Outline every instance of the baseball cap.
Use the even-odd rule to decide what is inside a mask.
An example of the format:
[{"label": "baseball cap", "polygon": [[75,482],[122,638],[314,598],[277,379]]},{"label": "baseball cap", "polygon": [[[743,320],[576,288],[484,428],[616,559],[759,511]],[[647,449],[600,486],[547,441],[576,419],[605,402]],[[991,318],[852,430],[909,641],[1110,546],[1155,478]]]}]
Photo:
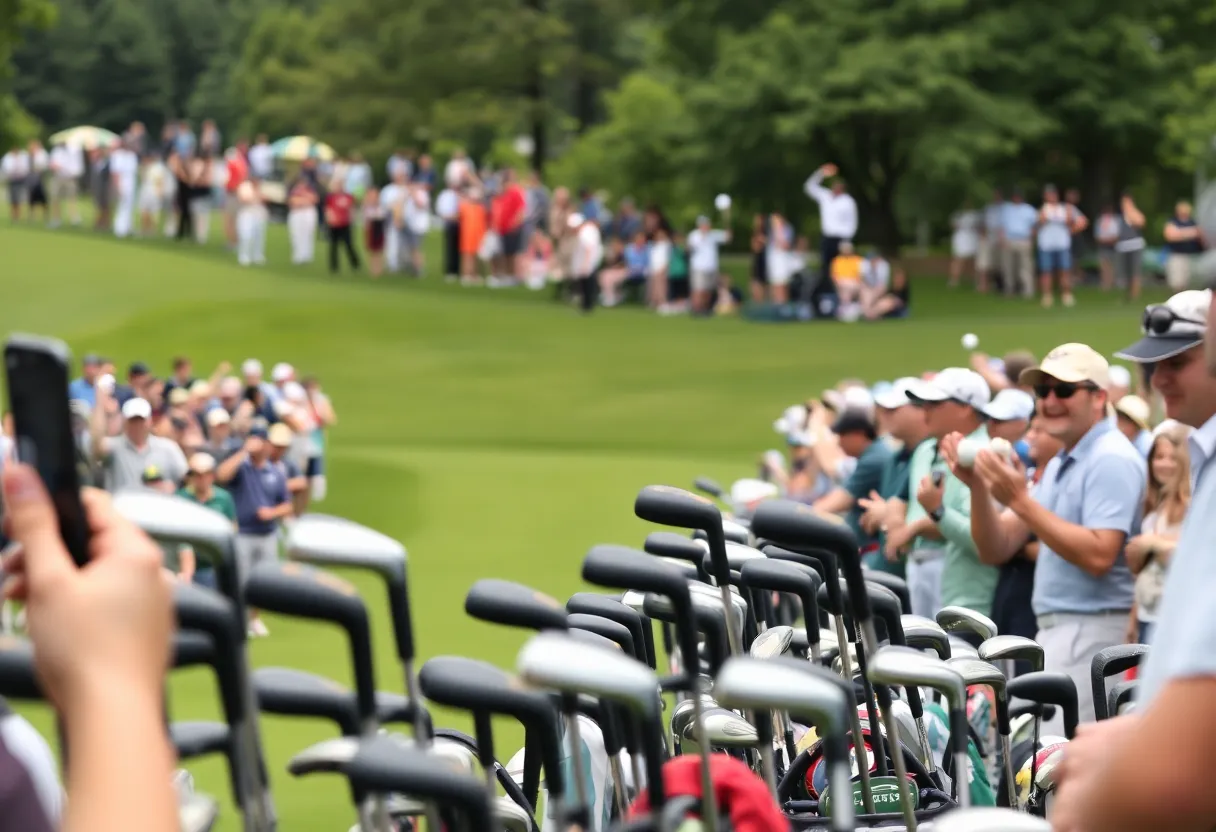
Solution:
[{"label": "baseball cap", "polygon": [[273,446],[286,447],[291,444],[293,436],[291,429],[285,424],[281,423],[276,423],[270,427],[267,433],[267,437]]},{"label": "baseball cap", "polygon": [[794,434],[803,430],[807,419],[807,408],[802,405],[794,405],[787,408],[783,413],[773,424],[773,429],[779,434],[786,436]]},{"label": "baseball cap", "polygon": [[208,426],[213,427],[220,425],[230,424],[231,420],[231,416],[226,410],[221,407],[215,407],[207,412],[206,419]]},{"label": "baseball cap", "polygon": [[1009,388],[999,391],[989,404],[980,409],[991,420],[1001,422],[1019,420],[1029,420],[1035,412],[1035,401],[1031,395],[1021,390]]},{"label": "baseball cap", "polygon": [[1207,324],[1207,317],[1212,295],[1211,289],[1183,291],[1172,296],[1163,304],[1152,304],[1145,308],[1141,323],[1143,337],[1137,342],[1115,353],[1115,357],[1139,363],[1154,363],[1177,355],[1203,342]]},{"label": "baseball cap", "polygon": [[981,411],[991,398],[991,391],[981,375],[969,369],[958,367],[950,367],[938,372],[929,380],[918,380],[906,396],[913,402],[919,404],[954,401]]},{"label": "baseball cap", "polygon": [[568,227],[573,228],[578,228],[585,222],[584,216],[580,213],[572,213],[568,218]]},{"label": "baseball cap", "polygon": [[874,402],[878,407],[888,410],[893,410],[913,403],[908,394],[922,383],[918,379],[911,377],[904,377],[898,379],[883,391],[874,393]]},{"label": "baseball cap", "polygon": [[146,363],[139,361],[135,361],[129,365],[128,372],[128,376],[145,375],[149,374],[150,370]]},{"label": "baseball cap", "polygon": [[97,354],[93,353],[89,353],[84,356],[82,360],[83,365],[88,366],[100,366],[103,362],[101,357]]},{"label": "baseball cap", "polygon": [[192,384],[189,389],[189,395],[206,398],[210,396],[211,392],[211,386],[209,382],[200,378]]},{"label": "baseball cap", "polygon": [[1150,430],[1151,409],[1148,403],[1142,398],[1134,394],[1130,394],[1121,398],[1114,406],[1116,413],[1123,415],[1143,430]]},{"label": "baseball cap", "polygon": [[1109,368],[1109,382],[1112,387],[1116,387],[1130,388],[1132,383],[1131,373],[1127,368],[1121,365],[1111,365]]},{"label": "baseball cap", "polygon": [[832,432],[838,435],[857,432],[864,432],[872,436],[875,431],[875,425],[871,414],[865,411],[850,409],[846,409],[837,419],[832,426]]},{"label": "baseball cap", "polygon": [[1103,389],[1109,388],[1109,364],[1103,356],[1088,346],[1080,343],[1068,343],[1057,347],[1047,354],[1038,367],[1029,368],[1021,372],[1019,383],[1033,385],[1041,383],[1045,377],[1068,383],[1090,382]]},{"label": "baseball cap", "polygon": [[122,406],[122,414],[125,419],[137,419],[135,418],[149,419],[152,414],[152,409],[148,401],[142,398],[136,397],[128,400]]},{"label": "baseball cap", "polygon": [[286,381],[294,375],[294,368],[289,363],[281,362],[275,365],[272,370],[272,380],[277,383]]},{"label": "baseball cap", "polygon": [[242,363],[242,375],[247,376],[256,375],[260,376],[263,372],[263,368],[262,364],[259,360],[251,358]]},{"label": "baseball cap", "polygon": [[699,226],[704,225],[708,225],[710,221],[706,215],[699,215],[696,219],[696,225]]},{"label": "baseball cap", "polygon": [[203,452],[199,452],[192,455],[189,460],[189,470],[191,473],[202,474],[209,473],[215,469],[216,465],[214,457],[211,454]]},{"label": "baseball cap", "polygon": [[255,425],[248,431],[248,436],[264,439],[268,439],[268,432],[267,428],[261,425]]},{"label": "baseball cap", "polygon": [[175,406],[179,405],[183,405],[187,403],[190,397],[189,393],[185,388],[179,387],[174,387],[170,392],[168,398],[168,403]]}]

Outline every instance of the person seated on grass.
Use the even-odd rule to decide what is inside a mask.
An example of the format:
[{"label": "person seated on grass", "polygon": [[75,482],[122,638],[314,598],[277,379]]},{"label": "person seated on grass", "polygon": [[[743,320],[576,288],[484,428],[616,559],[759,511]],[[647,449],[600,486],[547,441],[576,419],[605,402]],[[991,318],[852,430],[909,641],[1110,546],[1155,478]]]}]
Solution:
[{"label": "person seated on grass", "polygon": [[528,287],[533,290],[538,290],[542,289],[553,266],[553,244],[542,228],[534,228],[525,253],[526,269],[527,273],[525,277]]},{"label": "person seated on grass", "polygon": [[909,286],[906,272],[901,268],[896,267],[891,273],[891,282],[886,291],[874,300],[871,306],[862,311],[868,320],[876,320],[886,318],[894,318],[906,316],[909,306]]},{"label": "person seated on grass", "polygon": [[839,301],[838,316],[843,319],[856,319],[861,297],[863,258],[856,253],[851,242],[843,241],[840,246],[838,255],[833,259],[831,266],[831,279]]},{"label": "person seated on grass", "polygon": [[740,306],[743,301],[743,292],[732,284],[729,274],[720,273],[717,278],[717,286],[715,290],[714,302],[712,311],[714,315],[730,315],[737,314]]},{"label": "person seated on grass", "polygon": [[668,269],[668,304],[669,312],[673,314],[687,312],[689,307],[690,289],[690,273],[685,234],[676,231],[673,236],[670,259]]},{"label": "person seated on grass", "polygon": [[889,262],[874,250],[870,248],[866,253],[862,264],[860,294],[859,301],[862,308],[863,315],[873,307],[879,298],[886,294],[890,286],[891,270]]},{"label": "person seated on grass", "polygon": [[636,233],[632,242],[625,246],[623,257],[627,273],[623,282],[625,287],[644,286],[647,281],[649,270],[649,249],[645,231]]}]

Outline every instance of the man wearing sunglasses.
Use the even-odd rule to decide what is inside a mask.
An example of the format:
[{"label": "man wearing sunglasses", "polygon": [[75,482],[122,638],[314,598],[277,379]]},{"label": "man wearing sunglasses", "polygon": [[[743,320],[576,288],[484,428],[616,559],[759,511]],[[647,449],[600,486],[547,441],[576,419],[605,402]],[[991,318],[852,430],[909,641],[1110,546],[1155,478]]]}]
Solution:
[{"label": "man wearing sunglasses", "polygon": [[[979,452],[971,469],[958,465],[958,434],[945,438],[942,450],[958,477],[971,486],[971,532],[983,562],[1002,563],[1032,540],[1039,541],[1033,597],[1039,640],[1044,649],[1046,670],[1064,673],[1075,680],[1082,722],[1095,720],[1089,662],[1097,651],[1123,642],[1126,616],[1132,607],[1133,579],[1123,555],[1126,538],[1139,531],[1146,478],[1146,461],[1107,417],[1109,363],[1087,345],[1069,343],[1052,350],[1038,367],[1023,371],[1020,381],[1031,385],[1038,400],[1038,424],[1063,444],[1063,450],[1048,463],[1036,491],[1030,492],[1025,476],[989,449]],[[1058,714],[1046,733],[1062,733],[1062,716]]]},{"label": "man wearing sunglasses", "polygon": [[1210,787],[1211,738],[1216,735],[1216,712],[1210,707],[1216,693],[1216,616],[1213,612],[1212,588],[1216,583],[1216,563],[1210,550],[1216,535],[1216,480],[1210,469],[1216,445],[1216,340],[1204,337],[1211,314],[1212,292],[1191,290],[1174,295],[1165,304],[1148,306],[1142,320],[1142,339],[1115,355],[1153,368],[1152,385],[1162,394],[1170,417],[1195,428],[1188,441],[1194,496],[1170,564],[1151,651],[1141,667],[1136,712],[1099,723],[1080,733],[1070,746],[1056,775],[1059,790],[1053,808],[1053,827],[1062,830],[1203,829],[1216,828],[1216,793]]}]

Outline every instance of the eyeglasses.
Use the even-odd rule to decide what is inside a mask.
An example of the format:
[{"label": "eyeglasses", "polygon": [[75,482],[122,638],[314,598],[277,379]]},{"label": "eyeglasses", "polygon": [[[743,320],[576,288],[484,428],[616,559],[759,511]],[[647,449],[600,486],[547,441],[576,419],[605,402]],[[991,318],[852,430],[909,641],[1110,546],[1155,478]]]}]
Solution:
[{"label": "eyeglasses", "polygon": [[1181,316],[1165,305],[1159,304],[1154,304],[1146,307],[1142,317],[1142,331],[1146,334],[1161,336],[1169,334],[1192,334],[1196,332],[1202,333],[1206,328],[1206,322]]},{"label": "eyeglasses", "polygon": [[1084,390],[1092,392],[1098,389],[1096,385],[1088,382],[1056,382],[1052,384],[1038,384],[1033,386],[1035,396],[1040,399],[1045,399],[1053,392],[1058,400],[1063,400],[1071,399],[1078,391]]}]

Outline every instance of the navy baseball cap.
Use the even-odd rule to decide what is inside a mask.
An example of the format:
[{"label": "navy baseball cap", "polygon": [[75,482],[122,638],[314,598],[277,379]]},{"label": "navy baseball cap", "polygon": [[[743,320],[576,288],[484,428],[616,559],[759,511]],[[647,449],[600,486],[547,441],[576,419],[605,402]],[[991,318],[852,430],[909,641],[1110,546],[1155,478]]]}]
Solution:
[{"label": "navy baseball cap", "polygon": [[146,375],[150,373],[148,365],[141,361],[135,361],[129,366],[128,375],[132,376],[137,375]]},{"label": "navy baseball cap", "polygon": [[268,439],[268,430],[264,427],[258,425],[250,428],[248,435],[251,437],[255,437],[263,439]]}]

